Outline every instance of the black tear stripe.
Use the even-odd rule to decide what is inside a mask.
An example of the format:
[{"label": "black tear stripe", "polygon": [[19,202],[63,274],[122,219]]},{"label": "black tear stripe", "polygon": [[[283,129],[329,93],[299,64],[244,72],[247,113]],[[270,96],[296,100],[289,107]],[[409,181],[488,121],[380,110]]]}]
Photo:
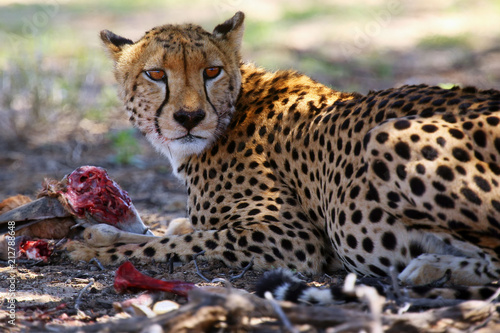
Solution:
[{"label": "black tear stripe", "polygon": [[162,103],[155,113],[155,127],[156,133],[160,136],[162,135],[160,126],[159,125],[159,117],[161,116],[163,109],[163,108],[167,103],[169,99],[168,79],[166,79],[163,81],[165,85],[165,97]]},{"label": "black tear stripe", "polygon": [[215,108],[210,99],[207,92],[207,83],[205,79],[204,86],[204,90],[206,98],[206,99],[213,109],[216,115],[219,116],[219,113],[217,109]]}]

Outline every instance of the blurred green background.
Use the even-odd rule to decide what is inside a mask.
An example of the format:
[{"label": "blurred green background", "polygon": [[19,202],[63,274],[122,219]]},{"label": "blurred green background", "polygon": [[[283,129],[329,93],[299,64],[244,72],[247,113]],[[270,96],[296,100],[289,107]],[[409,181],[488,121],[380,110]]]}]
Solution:
[{"label": "blurred green background", "polygon": [[454,84],[477,86],[481,88],[500,88],[500,0],[366,0],[218,0],[164,1],[120,0],[68,0],[20,1],[0,0],[0,182],[0,196],[29,191],[32,181],[21,187],[20,177],[37,180],[40,174],[60,175],[81,164],[97,164],[112,168],[131,166],[168,172],[168,162],[152,151],[130,126],[117,98],[111,63],[100,44],[98,32],[104,28],[136,41],[150,27],[167,23],[195,22],[209,30],[241,9],[246,15],[246,30],[243,47],[244,58],[271,70],[291,68],[298,70],[336,89],[363,92],[408,84],[426,83],[450,87]]}]

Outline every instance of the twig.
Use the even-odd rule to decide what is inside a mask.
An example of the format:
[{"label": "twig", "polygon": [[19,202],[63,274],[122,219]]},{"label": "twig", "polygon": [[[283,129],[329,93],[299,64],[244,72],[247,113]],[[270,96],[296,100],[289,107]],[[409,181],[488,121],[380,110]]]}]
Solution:
[{"label": "twig", "polygon": [[88,262],[91,263],[95,263],[96,265],[101,271],[105,269],[104,268],[102,264],[100,262],[96,257],[94,257]]},{"label": "twig", "polygon": [[[203,255],[205,254],[205,250],[204,250],[194,255],[193,254],[193,259],[195,266],[197,275],[201,277],[204,281],[212,283],[223,282],[227,283],[228,281],[224,279],[220,278],[216,278],[211,280],[206,277],[201,271],[196,260],[198,256]],[[230,282],[243,277],[245,273],[251,269],[253,265],[254,257],[252,257],[248,265],[243,268],[242,272],[236,275],[229,278],[229,282]]]},{"label": "twig", "polygon": [[203,280],[207,282],[211,282],[211,280],[204,276],[202,272],[200,270],[196,260],[198,256],[203,255],[204,255],[206,251],[204,250],[198,253],[193,255],[193,260],[195,265],[196,271],[196,272]]},{"label": "twig", "polygon": [[67,240],[67,238],[63,238],[59,240],[54,246],[55,249],[57,249],[63,245]]},{"label": "twig", "polygon": [[295,328],[293,327],[290,321],[283,311],[279,304],[274,299],[271,292],[267,291],[266,291],[264,295],[264,296],[269,302],[281,322],[289,332],[296,333],[300,332]]},{"label": "twig", "polygon": [[[362,285],[355,287],[355,293],[358,298],[362,299],[367,302],[371,312],[373,320],[370,324],[371,329],[370,332],[375,333],[381,333],[383,332],[381,316],[383,306],[385,302],[385,298],[379,295],[376,289],[373,287]],[[357,323],[354,324],[357,325]]]},{"label": "twig", "polygon": [[401,306],[399,307],[397,311],[398,315],[401,315],[405,313],[410,309],[412,304],[408,302],[406,302]]},{"label": "twig", "polygon": [[394,266],[391,266],[389,269],[392,288],[392,289],[395,299],[397,307],[397,312],[400,316],[401,315],[409,310],[412,305],[409,301],[408,303],[408,298],[404,296],[402,294],[400,286],[398,282],[397,272]]},{"label": "twig", "polygon": [[389,269],[391,282],[392,288],[395,295],[396,301],[398,304],[399,306],[399,301],[403,298],[402,295],[399,284],[398,283],[398,279],[396,270],[394,266],[391,266]]},{"label": "twig", "polygon": [[172,258],[169,258],[166,264],[167,264],[168,272],[169,274],[173,274],[174,270],[174,257],[170,257]]},{"label": "twig", "polygon": [[79,293],[75,302],[75,306],[73,307],[78,311],[76,312],[80,312],[80,306],[83,294],[94,284],[94,278],[90,278],[89,281],[89,282]]},{"label": "twig", "polygon": [[227,280],[223,278],[215,278],[211,280],[210,283],[223,283],[225,288],[227,288],[228,292],[231,292],[231,290],[233,287],[231,283]]},{"label": "twig", "polygon": [[355,274],[351,273],[349,273],[346,277],[344,281],[343,288],[344,293],[351,295],[355,295],[355,283],[357,278]]},{"label": "twig", "polygon": [[411,307],[435,308],[456,306],[464,302],[464,300],[458,299],[447,299],[440,297],[434,299],[426,298],[414,298],[404,297],[405,302],[410,303]]},{"label": "twig", "polygon": [[488,303],[493,303],[500,295],[500,288],[498,288],[495,293],[486,300],[484,301]]},{"label": "twig", "polygon": [[366,331],[369,327],[366,322],[362,321],[360,322],[350,322],[341,324],[333,328],[328,330],[328,333],[333,333],[352,332],[366,332]]},{"label": "twig", "polygon": [[25,268],[31,268],[35,266],[37,266],[46,262],[42,259],[38,259],[34,261],[31,259],[27,259],[26,261],[24,260],[18,260],[17,259],[18,263],[23,263],[25,264]]},{"label": "twig", "polygon": [[245,273],[251,269],[253,265],[255,256],[252,256],[252,257],[248,265],[243,268],[242,272],[236,275],[230,277],[229,280],[231,282],[235,280],[243,277]]},{"label": "twig", "polygon": [[[383,332],[381,316],[383,306],[385,302],[385,298],[379,295],[376,289],[373,287],[362,285],[356,285],[356,274],[351,273],[346,276],[343,287],[344,292],[350,295],[354,295],[368,303],[372,316],[372,320],[369,324],[372,333],[381,333]],[[340,329],[350,331],[360,330],[359,322],[348,323]]]}]

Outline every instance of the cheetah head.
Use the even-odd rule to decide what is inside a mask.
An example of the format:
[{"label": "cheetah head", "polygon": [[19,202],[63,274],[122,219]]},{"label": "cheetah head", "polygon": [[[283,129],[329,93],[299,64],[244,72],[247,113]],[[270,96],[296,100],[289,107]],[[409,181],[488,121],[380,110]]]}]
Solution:
[{"label": "cheetah head", "polygon": [[142,38],[135,42],[117,35],[107,30],[101,31],[101,38],[115,63],[115,75],[120,87],[120,95],[129,114],[131,122],[143,133],[153,146],[169,158],[175,170],[182,159],[193,154],[199,154],[223,134],[231,119],[241,85],[240,58],[240,49],[243,32],[244,13],[237,12],[232,18],[219,25],[210,33],[198,26],[190,24],[180,25],[166,25],[154,28],[146,32]]}]

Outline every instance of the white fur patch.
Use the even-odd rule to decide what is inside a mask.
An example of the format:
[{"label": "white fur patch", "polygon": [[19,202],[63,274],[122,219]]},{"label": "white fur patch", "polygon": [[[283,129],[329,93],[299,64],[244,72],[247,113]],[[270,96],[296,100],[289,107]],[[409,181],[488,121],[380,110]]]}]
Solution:
[{"label": "white fur patch", "polygon": [[156,149],[158,151],[169,159],[173,170],[173,174],[180,179],[185,180],[177,174],[177,170],[184,160],[190,156],[199,154],[204,151],[209,143],[209,140],[203,139],[198,139],[194,138],[192,142],[183,142],[180,140],[168,141],[164,141],[155,133],[149,133],[145,136]]},{"label": "white fur patch", "polygon": [[302,295],[298,298],[299,302],[307,304],[314,304],[323,305],[332,304],[334,301],[332,297],[331,293],[329,289],[321,289],[314,287],[310,287],[302,292]]},{"label": "white fur patch", "polygon": [[281,286],[275,289],[274,294],[275,299],[280,300],[285,300],[286,293],[290,286],[290,284],[288,283],[283,283]]}]

